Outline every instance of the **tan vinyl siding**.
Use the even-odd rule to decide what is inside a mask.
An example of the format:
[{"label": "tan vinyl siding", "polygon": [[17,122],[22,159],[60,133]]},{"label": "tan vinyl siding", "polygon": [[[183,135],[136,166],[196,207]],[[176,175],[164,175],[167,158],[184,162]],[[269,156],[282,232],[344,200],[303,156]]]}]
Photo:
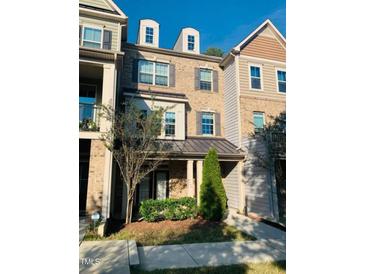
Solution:
[{"label": "tan vinyl siding", "polygon": [[118,41],[120,40],[118,23],[110,21],[106,19],[101,20],[95,17],[89,16],[85,16],[85,15],[79,17],[79,24],[82,25],[87,25],[100,27],[106,29],[104,30],[108,30],[112,31],[112,42],[111,49],[115,51],[120,51],[120,48],[118,48]]},{"label": "tan vinyl siding", "polygon": [[[241,56],[239,63],[239,72],[241,95],[253,96],[260,98],[267,98],[286,101],[285,100],[286,95],[278,92],[277,87],[277,80],[276,69],[285,69],[285,64],[276,64],[271,62],[260,60],[247,58]],[[261,66],[261,76],[263,80],[262,82],[263,86],[262,85],[263,90],[259,91],[253,90],[250,89],[250,79],[249,64]]]},{"label": "tan vinyl siding", "polygon": [[227,203],[229,208],[239,209],[239,195],[240,191],[239,186],[240,181],[239,183],[240,178],[238,165],[237,162],[227,162],[222,164],[221,170],[223,171],[223,177],[222,179],[226,194],[228,199]]},{"label": "tan vinyl siding", "polygon": [[79,3],[82,4],[91,6],[95,7],[109,10],[114,10],[105,2],[107,1],[101,0],[80,0]]},{"label": "tan vinyl siding", "polygon": [[236,73],[236,69],[235,62],[233,61],[225,67],[224,72],[224,104],[225,118],[224,122],[225,126],[225,138],[235,145],[239,146],[239,102],[236,102],[239,100],[237,86]]},{"label": "tan vinyl siding", "polygon": [[249,43],[241,50],[241,54],[251,56],[272,60],[283,62],[287,61],[286,60],[286,52],[284,47],[279,43],[277,39],[263,35],[258,35]]},{"label": "tan vinyl siding", "polygon": [[271,219],[274,218],[273,190],[271,183],[270,173],[268,169],[263,167],[257,159],[258,159],[256,155],[261,155],[261,157],[267,154],[267,150],[265,144],[262,142],[252,138],[244,138],[242,142],[242,146],[248,153],[248,157],[245,163],[244,168],[244,172],[246,180],[245,189],[246,193],[247,205],[247,211],[250,212],[255,213],[260,216]]}]

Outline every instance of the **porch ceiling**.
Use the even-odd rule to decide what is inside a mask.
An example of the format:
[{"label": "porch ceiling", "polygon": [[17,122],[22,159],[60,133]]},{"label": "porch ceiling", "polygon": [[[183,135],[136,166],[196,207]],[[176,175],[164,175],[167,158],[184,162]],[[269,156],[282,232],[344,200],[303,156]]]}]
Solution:
[{"label": "porch ceiling", "polygon": [[164,140],[169,146],[172,151],[173,156],[178,157],[184,156],[187,157],[205,157],[211,147],[216,148],[219,159],[227,158],[240,160],[244,158],[244,152],[227,140],[223,138],[192,137],[188,137],[184,140]]}]

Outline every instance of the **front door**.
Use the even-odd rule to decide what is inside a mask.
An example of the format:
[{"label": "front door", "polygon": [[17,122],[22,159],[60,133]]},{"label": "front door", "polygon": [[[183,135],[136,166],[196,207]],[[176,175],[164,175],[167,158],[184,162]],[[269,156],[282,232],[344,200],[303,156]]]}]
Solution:
[{"label": "front door", "polygon": [[79,162],[79,215],[84,215],[86,212],[87,191],[88,183],[88,182],[89,162],[85,162]]},{"label": "front door", "polygon": [[156,171],[156,199],[166,199],[168,196],[168,172],[166,171]]}]

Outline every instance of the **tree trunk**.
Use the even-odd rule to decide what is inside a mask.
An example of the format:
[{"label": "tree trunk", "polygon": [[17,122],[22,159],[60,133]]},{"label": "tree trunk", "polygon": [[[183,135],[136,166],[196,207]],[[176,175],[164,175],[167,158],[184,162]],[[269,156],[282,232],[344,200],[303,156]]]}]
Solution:
[{"label": "tree trunk", "polygon": [[127,224],[131,223],[131,221],[133,210],[133,194],[130,198],[128,194],[127,208],[126,213],[126,219],[125,223]]}]

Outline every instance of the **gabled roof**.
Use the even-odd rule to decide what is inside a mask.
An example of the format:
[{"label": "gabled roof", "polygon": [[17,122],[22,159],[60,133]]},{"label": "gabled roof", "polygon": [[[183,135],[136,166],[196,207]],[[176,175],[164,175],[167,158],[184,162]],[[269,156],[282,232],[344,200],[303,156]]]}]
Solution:
[{"label": "gabled roof", "polygon": [[239,51],[249,42],[252,37],[253,37],[263,29],[268,26],[270,26],[282,41],[284,47],[286,47],[286,40],[282,35],[280,32],[273,24],[269,19],[267,19],[257,28],[242,40],[238,45],[234,47],[234,50]]},{"label": "gabled roof", "polygon": [[225,55],[220,63],[221,68],[222,66],[223,68],[228,60],[232,59],[233,56],[238,54],[242,49],[244,47],[249,43],[252,39],[256,35],[266,27],[269,26],[274,32],[277,36],[279,41],[281,39],[280,43],[285,49],[286,47],[286,40],[280,32],[269,19],[266,19],[263,23],[247,36],[237,45],[234,47]]},{"label": "gabled roof", "polygon": [[81,11],[82,10],[86,12],[92,12],[102,14],[109,14],[109,16],[114,16],[114,18],[119,18],[123,20],[125,20],[128,18],[124,12],[111,0],[100,0],[102,1],[108,6],[109,6],[111,10],[104,8],[92,6],[87,3],[79,3],[79,7]]}]

